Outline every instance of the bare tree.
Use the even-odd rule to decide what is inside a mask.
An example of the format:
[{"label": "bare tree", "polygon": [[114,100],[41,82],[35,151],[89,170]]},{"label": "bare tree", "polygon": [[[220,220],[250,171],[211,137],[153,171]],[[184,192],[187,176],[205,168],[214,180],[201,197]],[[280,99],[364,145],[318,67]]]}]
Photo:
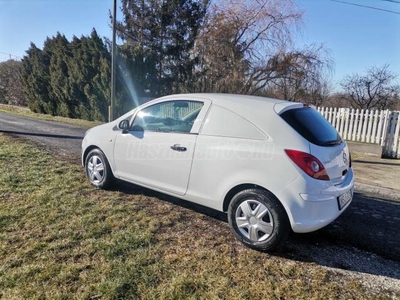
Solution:
[{"label": "bare tree", "polygon": [[363,76],[356,74],[347,77],[340,83],[344,91],[344,97],[350,104],[353,108],[368,109],[374,108],[379,109],[390,109],[398,105],[399,100],[400,86],[393,84],[393,82],[397,76],[388,70],[389,65],[385,65],[381,67],[372,67],[367,70],[366,75]]},{"label": "bare tree", "polygon": [[[322,58],[323,47],[312,46],[302,50],[293,50],[292,32],[300,22],[302,15],[291,0],[250,0],[246,1],[230,0],[211,7],[212,12],[208,14],[205,26],[197,40],[195,49],[200,61],[198,69],[198,80],[197,91],[230,92],[234,93],[264,95],[272,90],[280,89],[282,99],[298,95],[299,90],[312,88],[316,89],[317,84],[322,82],[322,71],[328,61]],[[270,87],[275,84],[275,88]]]},{"label": "bare tree", "polygon": [[247,94],[256,93],[255,86],[274,76],[271,72],[272,59],[280,53],[284,53],[287,45],[291,43],[291,28],[302,18],[291,0],[250,0],[246,1],[234,0],[228,0],[212,6],[207,17],[205,26],[196,42],[196,52],[200,59],[199,74],[199,83],[198,90],[203,91],[232,92]]},{"label": "bare tree", "polygon": [[15,105],[26,105],[26,101],[20,79],[21,69],[21,62],[14,60],[8,60],[0,63],[0,103],[10,104]]},{"label": "bare tree", "polygon": [[331,87],[330,83],[332,62],[323,46],[313,45],[300,51],[292,51],[281,55],[280,59],[273,68],[277,70],[280,76],[270,82],[268,91],[273,92],[276,98],[285,99],[293,101],[305,101],[311,104],[320,105],[327,99],[331,91]]},{"label": "bare tree", "polygon": [[349,103],[348,102],[345,98],[343,93],[337,92],[333,92],[335,93],[331,93],[324,102],[323,105],[329,107],[333,107],[340,108],[349,107]]},{"label": "bare tree", "polygon": [[199,66],[197,70],[197,90],[203,92],[211,91],[216,92],[229,92],[233,93],[238,92],[243,88],[246,73],[249,67],[248,61],[246,61],[244,53],[237,41],[237,37],[238,31],[228,21],[224,13],[216,13],[207,17],[207,25],[201,33],[196,42],[195,48],[196,54],[199,59]]}]

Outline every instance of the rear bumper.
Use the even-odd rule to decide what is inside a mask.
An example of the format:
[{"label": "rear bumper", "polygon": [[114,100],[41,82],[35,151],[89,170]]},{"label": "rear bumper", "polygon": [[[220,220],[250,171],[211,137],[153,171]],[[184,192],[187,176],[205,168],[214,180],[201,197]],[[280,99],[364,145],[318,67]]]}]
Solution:
[{"label": "rear bumper", "polygon": [[[291,223],[292,231],[299,233],[303,233],[315,231],[326,226],[332,222],[338,217],[347,209],[351,202],[350,200],[343,208],[339,209],[338,197],[350,191],[352,196],[354,192],[354,177],[353,170],[349,168],[349,171],[344,182],[336,186],[330,182],[322,181],[317,181],[309,177],[300,176],[295,181],[290,184],[290,188],[277,195],[279,199],[283,200],[282,202],[288,214]],[[293,191],[303,191],[298,194]]]}]

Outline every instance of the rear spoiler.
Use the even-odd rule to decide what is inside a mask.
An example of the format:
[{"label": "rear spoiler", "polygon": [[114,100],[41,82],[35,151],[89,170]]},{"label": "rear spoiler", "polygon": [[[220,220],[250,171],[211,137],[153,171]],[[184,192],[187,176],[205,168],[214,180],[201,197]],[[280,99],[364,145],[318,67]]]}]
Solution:
[{"label": "rear spoiler", "polygon": [[274,111],[279,115],[288,110],[298,108],[307,107],[305,106],[310,107],[307,105],[302,103],[294,102],[282,102],[274,105]]}]

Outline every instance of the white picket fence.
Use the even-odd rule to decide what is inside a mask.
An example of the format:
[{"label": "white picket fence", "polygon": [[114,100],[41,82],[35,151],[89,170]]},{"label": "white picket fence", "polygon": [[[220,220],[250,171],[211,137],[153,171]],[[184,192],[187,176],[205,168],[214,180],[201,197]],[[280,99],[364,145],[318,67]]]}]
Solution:
[{"label": "white picket fence", "polygon": [[383,157],[400,158],[400,138],[399,134],[400,128],[400,111],[378,110],[364,110],[345,108],[339,108],[317,107],[316,109],[333,125],[345,140],[377,144],[383,146]]}]

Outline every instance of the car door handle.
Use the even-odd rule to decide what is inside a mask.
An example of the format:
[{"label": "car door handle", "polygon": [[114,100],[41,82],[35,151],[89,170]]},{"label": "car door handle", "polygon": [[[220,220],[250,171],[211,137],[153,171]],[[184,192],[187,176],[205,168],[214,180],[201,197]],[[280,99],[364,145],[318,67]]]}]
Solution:
[{"label": "car door handle", "polygon": [[187,149],[186,147],[182,147],[180,144],[176,144],[170,147],[172,150],[183,152],[187,150]]}]

